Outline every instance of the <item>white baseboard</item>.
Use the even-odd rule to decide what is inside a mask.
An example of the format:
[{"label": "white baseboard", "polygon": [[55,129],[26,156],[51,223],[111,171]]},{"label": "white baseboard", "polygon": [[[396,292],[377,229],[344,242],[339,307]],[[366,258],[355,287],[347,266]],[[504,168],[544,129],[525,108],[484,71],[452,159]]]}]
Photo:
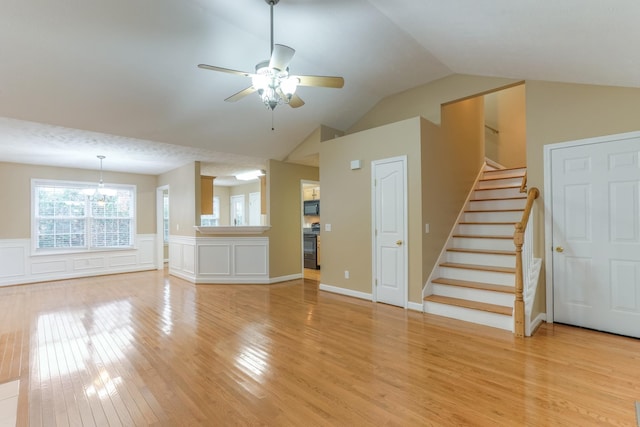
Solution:
[{"label": "white baseboard", "polygon": [[269,284],[284,282],[293,280],[302,279],[303,277],[303,273],[297,273],[299,274],[295,274],[284,276],[270,278],[268,282]]},{"label": "white baseboard", "polygon": [[408,302],[408,304],[407,308],[410,310],[422,312],[424,311],[424,306],[422,303]]},{"label": "white baseboard", "polygon": [[170,274],[196,284],[202,285],[213,284],[247,284],[251,285],[260,284],[273,284],[300,279],[303,277],[302,273],[272,278],[252,277],[234,277],[218,278],[196,277],[187,273],[177,270],[170,270]]},{"label": "white baseboard", "polygon": [[337,287],[329,285],[323,284],[318,285],[320,290],[347,296],[361,299],[370,301],[374,300],[371,293],[366,293],[349,289]]},{"label": "white baseboard", "polygon": [[546,322],[546,313],[539,313],[536,317],[536,318],[531,321],[530,327],[526,334],[527,336],[531,336],[543,322]]}]

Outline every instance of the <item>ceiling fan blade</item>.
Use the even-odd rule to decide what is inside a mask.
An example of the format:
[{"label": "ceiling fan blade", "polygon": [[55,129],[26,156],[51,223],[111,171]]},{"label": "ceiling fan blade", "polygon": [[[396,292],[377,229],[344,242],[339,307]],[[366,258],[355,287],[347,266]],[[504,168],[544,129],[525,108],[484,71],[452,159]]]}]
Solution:
[{"label": "ceiling fan blade", "polygon": [[278,70],[282,71],[286,70],[289,64],[295,53],[294,49],[285,45],[275,44],[272,52],[269,64],[269,68],[274,68]]},{"label": "ceiling fan blade", "polygon": [[248,77],[252,77],[252,73],[245,72],[236,70],[219,67],[205,64],[199,64],[198,67],[202,69],[204,69],[222,72]]},{"label": "ceiling fan blade", "polygon": [[326,76],[313,76],[297,75],[295,76],[291,76],[299,79],[299,85],[302,86],[327,87],[330,88],[342,88],[344,85],[344,80],[342,77]]},{"label": "ceiling fan blade", "polygon": [[298,95],[294,94],[291,98],[289,102],[289,106],[292,108],[297,108],[303,106],[305,103]]},{"label": "ceiling fan blade", "polygon": [[257,89],[252,86],[249,87],[240,91],[225,99],[224,101],[229,102],[235,102],[255,92]]}]

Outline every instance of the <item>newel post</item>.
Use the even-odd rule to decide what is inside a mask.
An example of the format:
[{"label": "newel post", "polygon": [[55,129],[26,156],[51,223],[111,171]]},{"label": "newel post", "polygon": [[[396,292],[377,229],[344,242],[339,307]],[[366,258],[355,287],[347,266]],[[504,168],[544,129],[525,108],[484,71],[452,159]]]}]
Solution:
[{"label": "newel post", "polygon": [[525,333],[525,320],[523,292],[523,273],[522,248],[524,241],[524,225],[520,222],[515,225],[514,240],[516,251],[515,294],[514,318],[515,326],[515,335],[518,337],[524,337]]}]

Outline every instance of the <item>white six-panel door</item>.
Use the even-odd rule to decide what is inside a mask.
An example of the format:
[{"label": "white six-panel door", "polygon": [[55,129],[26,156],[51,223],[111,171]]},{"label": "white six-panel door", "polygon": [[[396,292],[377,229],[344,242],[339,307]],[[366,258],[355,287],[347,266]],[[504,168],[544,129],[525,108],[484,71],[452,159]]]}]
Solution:
[{"label": "white six-panel door", "polygon": [[640,337],[640,135],[606,141],[585,143],[551,150],[551,188],[553,308],[554,321],[626,335]]},{"label": "white six-panel door", "polygon": [[403,307],[407,307],[407,268],[406,215],[407,202],[406,197],[406,157],[374,161],[372,165],[373,190],[374,262],[374,294],[376,301]]}]

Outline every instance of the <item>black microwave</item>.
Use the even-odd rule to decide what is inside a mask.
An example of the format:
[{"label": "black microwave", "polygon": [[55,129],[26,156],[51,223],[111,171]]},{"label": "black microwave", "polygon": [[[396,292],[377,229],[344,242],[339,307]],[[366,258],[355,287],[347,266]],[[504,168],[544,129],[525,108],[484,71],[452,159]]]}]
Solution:
[{"label": "black microwave", "polygon": [[309,215],[318,216],[320,213],[320,200],[307,200],[309,201],[304,201],[304,215]]}]

